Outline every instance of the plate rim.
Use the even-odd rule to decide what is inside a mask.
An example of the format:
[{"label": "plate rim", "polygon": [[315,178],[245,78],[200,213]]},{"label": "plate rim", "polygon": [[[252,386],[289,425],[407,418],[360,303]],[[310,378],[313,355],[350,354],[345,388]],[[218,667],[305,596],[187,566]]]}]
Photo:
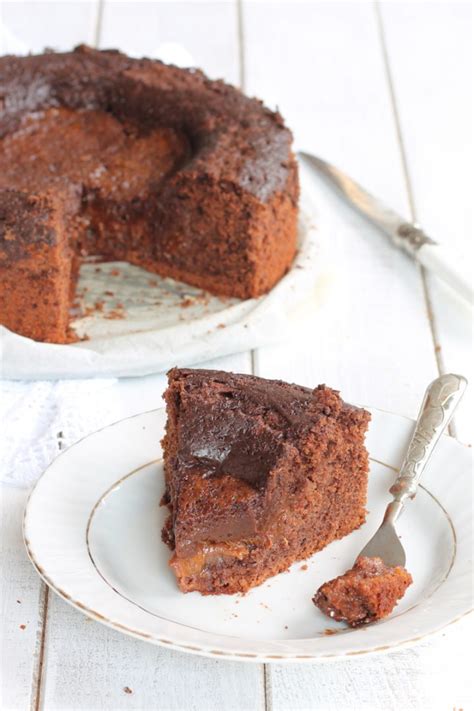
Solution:
[{"label": "plate rim", "polygon": [[[299,654],[292,652],[282,652],[281,654],[232,652],[186,644],[148,634],[132,628],[112,619],[76,600],[51,578],[36,559],[26,532],[32,498],[39,484],[58,460],[69,453],[71,449],[93,436],[122,423],[149,415],[165,414],[165,407],[160,407],[135,414],[108,424],[85,436],[58,454],[39,477],[27,498],[22,519],[22,536],[29,560],[44,583],[56,594],[70,605],[92,619],[129,636],[163,647],[215,659],[221,659],[253,663],[314,663],[339,661],[356,656],[372,656],[413,646],[419,642],[435,635],[473,612],[473,606],[449,620],[441,623],[422,633],[410,638],[367,649],[353,649],[349,651],[337,651],[329,653]],[[376,407],[367,407],[372,412],[376,412],[414,424],[414,419]],[[422,487],[432,496],[447,516],[456,542],[458,538],[455,525],[445,507],[426,486]],[[147,466],[146,462],[128,472],[124,477],[120,477],[99,496],[98,503],[107,492],[135,471]],[[443,437],[466,450],[471,449],[468,445],[445,433]],[[456,551],[448,574],[433,593],[445,584],[456,557]],[[371,457],[385,466],[396,470],[395,466]],[[92,508],[87,515],[87,528],[92,518]],[[105,583],[115,594],[121,596],[105,579]],[[91,556],[85,537],[87,555]],[[94,564],[95,575],[100,575]],[[289,645],[296,640],[287,640]],[[265,640],[259,640],[259,644],[264,644]],[[159,461],[163,458],[158,456],[155,461]]]}]

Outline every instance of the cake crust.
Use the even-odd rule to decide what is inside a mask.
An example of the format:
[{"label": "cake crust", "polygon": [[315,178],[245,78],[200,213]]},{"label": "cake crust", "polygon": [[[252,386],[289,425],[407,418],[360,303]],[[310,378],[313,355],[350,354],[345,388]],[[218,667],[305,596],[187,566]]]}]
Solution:
[{"label": "cake crust", "polygon": [[165,500],[170,510],[170,517],[163,531],[163,538],[174,551],[170,563],[182,592],[197,590],[203,594],[244,592],[355,529],[364,522],[368,465],[364,436],[370,416],[367,412],[344,403],[336,391],[321,385],[314,390],[252,376],[202,370],[174,369],[169,374],[169,387],[165,394],[168,418],[163,444],[166,488]]}]

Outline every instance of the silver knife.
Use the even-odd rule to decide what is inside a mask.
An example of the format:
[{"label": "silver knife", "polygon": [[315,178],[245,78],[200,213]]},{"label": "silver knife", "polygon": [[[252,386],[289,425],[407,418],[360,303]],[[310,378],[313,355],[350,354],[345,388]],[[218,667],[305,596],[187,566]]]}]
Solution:
[{"label": "silver knife", "polygon": [[340,170],[314,155],[303,152],[297,152],[298,158],[327,179],[342,197],[355,209],[389,236],[396,246],[404,250],[425,267],[447,283],[472,305],[473,301],[473,289],[472,276],[463,267],[463,260],[453,255],[451,251],[428,237],[418,224],[404,219]]}]

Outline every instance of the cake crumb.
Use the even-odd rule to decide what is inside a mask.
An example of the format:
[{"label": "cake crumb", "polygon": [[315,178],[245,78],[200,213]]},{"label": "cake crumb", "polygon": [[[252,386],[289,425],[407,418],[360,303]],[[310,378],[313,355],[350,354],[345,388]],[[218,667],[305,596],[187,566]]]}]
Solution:
[{"label": "cake crumb", "polygon": [[126,316],[123,306],[119,305],[114,309],[105,314],[105,318],[111,320],[115,320],[124,319]]},{"label": "cake crumb", "polygon": [[108,296],[112,296],[113,297],[115,295],[113,291],[107,290],[103,293]]},{"label": "cake crumb", "polygon": [[180,303],[180,307],[183,308],[187,308],[191,306],[195,303],[195,300],[192,299],[188,297],[187,297]]},{"label": "cake crumb", "polygon": [[226,328],[226,325],[222,323],[219,323],[217,326],[218,329],[222,329]]},{"label": "cake crumb", "polygon": [[336,634],[337,634],[337,630],[329,628],[326,628],[323,633],[326,636],[330,636]]},{"label": "cake crumb", "polygon": [[132,694],[133,692],[131,688],[127,686],[126,685],[123,689],[123,691],[127,694]]},{"label": "cake crumb", "polygon": [[82,315],[85,317],[92,315],[95,311],[95,308],[92,306],[89,306],[85,307]]},{"label": "cake crumb", "polygon": [[20,624],[19,627],[21,630],[25,630],[26,628],[26,624]]},{"label": "cake crumb", "polygon": [[303,564],[300,568],[301,571],[306,571],[308,569],[308,565],[307,564]]},{"label": "cake crumb", "polygon": [[119,269],[118,269],[115,268],[110,271],[110,275],[115,277],[116,276],[120,276],[121,272]]}]

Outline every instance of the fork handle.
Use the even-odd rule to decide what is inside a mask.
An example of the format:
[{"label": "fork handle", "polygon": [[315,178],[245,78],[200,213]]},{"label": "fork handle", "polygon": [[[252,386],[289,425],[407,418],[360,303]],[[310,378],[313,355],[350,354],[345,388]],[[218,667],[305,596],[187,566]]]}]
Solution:
[{"label": "fork handle", "polygon": [[406,501],[415,497],[419,481],[435,447],[445,429],[449,423],[460,400],[467,386],[467,380],[462,376],[451,374],[446,374],[435,379],[427,388],[411,440],[398,476],[390,490],[394,498],[387,508],[385,519],[394,522],[400,514]]}]

